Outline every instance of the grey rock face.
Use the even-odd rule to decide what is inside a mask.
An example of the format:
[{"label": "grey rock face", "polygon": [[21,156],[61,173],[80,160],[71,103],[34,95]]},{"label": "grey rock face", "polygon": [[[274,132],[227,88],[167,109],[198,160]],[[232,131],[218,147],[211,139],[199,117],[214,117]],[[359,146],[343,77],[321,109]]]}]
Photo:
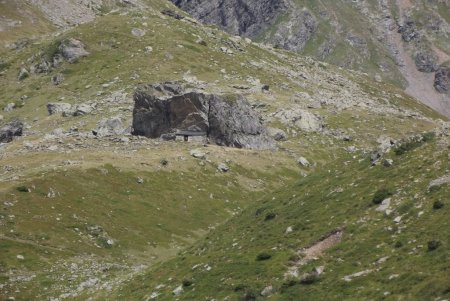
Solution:
[{"label": "grey rock face", "polygon": [[8,143],[12,141],[14,137],[18,136],[22,136],[24,124],[20,121],[18,120],[14,120],[0,128],[0,143]]},{"label": "grey rock face", "polygon": [[444,94],[450,92],[450,68],[448,67],[442,67],[436,72],[435,77],[434,86],[437,91]]},{"label": "grey rock face", "polygon": [[226,96],[209,94],[193,91],[184,91],[183,87],[177,83],[169,82],[167,83],[140,87],[134,95],[135,105],[133,113],[133,134],[145,136],[151,138],[158,138],[163,135],[181,130],[188,130],[198,132],[205,132],[210,141],[216,144],[240,148],[270,149],[274,147],[274,141],[269,136],[266,128],[261,121],[257,113],[253,111],[246,99],[239,95]]},{"label": "grey rock face", "polygon": [[66,60],[70,63],[74,63],[79,59],[88,55],[89,55],[89,52],[87,52],[84,45],[81,41],[72,38],[62,42],[58,49],[61,54],[65,60]]},{"label": "grey rock face", "polygon": [[254,37],[261,33],[276,20],[276,19],[287,7],[285,0],[170,0],[176,5],[204,23],[217,25],[221,27],[232,34],[250,37]]},{"label": "grey rock face", "polygon": [[432,54],[420,52],[416,54],[415,58],[415,62],[416,66],[419,71],[429,73],[434,72],[438,70],[437,60]]},{"label": "grey rock face", "polygon": [[313,35],[317,27],[317,23],[315,18],[307,9],[300,11],[294,11],[289,19],[288,23],[283,25],[284,26],[279,26],[273,38],[273,43],[278,47],[294,51],[301,51],[305,46],[308,41]]}]

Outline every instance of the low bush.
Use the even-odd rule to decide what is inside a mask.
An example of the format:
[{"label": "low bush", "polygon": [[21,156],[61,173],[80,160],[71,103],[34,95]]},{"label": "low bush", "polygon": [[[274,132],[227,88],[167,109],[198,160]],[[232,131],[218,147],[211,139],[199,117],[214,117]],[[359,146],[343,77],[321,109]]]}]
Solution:
[{"label": "low bush", "polygon": [[17,191],[22,192],[29,192],[29,189],[25,186],[20,186],[16,188]]},{"label": "low bush", "polygon": [[428,251],[432,251],[437,249],[441,244],[442,243],[438,240],[430,240],[432,241],[428,241]]},{"label": "low bush", "polygon": [[444,207],[444,203],[438,200],[434,202],[433,205],[433,209],[437,209],[436,210],[440,209]]},{"label": "low bush", "polygon": [[387,199],[388,198],[393,195],[392,191],[386,188],[383,188],[376,191],[372,199],[372,202],[375,204],[381,204],[383,200]]},{"label": "low bush", "polygon": [[402,155],[407,152],[411,151],[419,147],[423,144],[434,140],[435,136],[435,133],[431,132],[429,132],[422,135],[411,139],[402,143],[394,149],[395,154],[398,155]]},{"label": "low bush", "polygon": [[262,261],[269,260],[272,256],[271,254],[264,252],[260,253],[259,253],[256,258],[257,261]]},{"label": "low bush", "polygon": [[270,213],[267,213],[265,217],[265,221],[271,220],[275,218],[276,216],[276,214],[272,212],[268,212]]}]

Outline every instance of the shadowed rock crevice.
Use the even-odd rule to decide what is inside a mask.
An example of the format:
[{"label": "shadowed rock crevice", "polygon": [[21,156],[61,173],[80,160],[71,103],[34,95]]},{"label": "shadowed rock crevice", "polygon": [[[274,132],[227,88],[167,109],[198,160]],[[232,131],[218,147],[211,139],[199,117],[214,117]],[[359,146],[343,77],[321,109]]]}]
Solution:
[{"label": "shadowed rock crevice", "polygon": [[158,138],[164,135],[181,131],[204,132],[211,143],[227,146],[241,148],[266,149],[274,148],[275,143],[269,135],[266,127],[261,121],[259,116],[251,107],[245,98],[240,95],[223,95],[207,94],[195,91],[185,91],[183,87],[177,83],[169,82],[167,83],[144,86],[138,88],[134,96],[135,105],[133,113],[133,134],[154,138]]}]

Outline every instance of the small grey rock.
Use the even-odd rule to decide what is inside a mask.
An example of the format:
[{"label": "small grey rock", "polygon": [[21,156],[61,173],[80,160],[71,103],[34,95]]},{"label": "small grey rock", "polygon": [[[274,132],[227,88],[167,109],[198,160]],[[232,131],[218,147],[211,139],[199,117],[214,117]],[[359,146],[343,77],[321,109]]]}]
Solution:
[{"label": "small grey rock", "polygon": [[224,163],[221,163],[219,164],[217,169],[222,172],[227,172],[229,171],[229,167]]},{"label": "small grey rock", "polygon": [[297,159],[297,163],[305,167],[309,167],[310,166],[310,162],[305,158],[304,157],[300,157]]}]

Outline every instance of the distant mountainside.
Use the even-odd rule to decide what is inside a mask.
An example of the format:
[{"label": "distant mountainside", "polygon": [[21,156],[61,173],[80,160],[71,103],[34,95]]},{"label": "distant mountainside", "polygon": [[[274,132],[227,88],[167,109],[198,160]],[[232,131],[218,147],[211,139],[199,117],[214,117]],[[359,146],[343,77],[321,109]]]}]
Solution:
[{"label": "distant mountainside", "polygon": [[447,75],[450,65],[450,1],[446,0],[441,1],[377,0],[366,1],[322,0],[312,1],[290,0],[267,0],[263,1],[251,0],[172,0],[172,2],[206,24],[215,24],[232,34],[239,35],[272,44],[277,47],[295,51],[339,66],[369,73],[376,80],[386,80],[406,88],[409,93],[440,112],[450,115],[450,79]]}]

